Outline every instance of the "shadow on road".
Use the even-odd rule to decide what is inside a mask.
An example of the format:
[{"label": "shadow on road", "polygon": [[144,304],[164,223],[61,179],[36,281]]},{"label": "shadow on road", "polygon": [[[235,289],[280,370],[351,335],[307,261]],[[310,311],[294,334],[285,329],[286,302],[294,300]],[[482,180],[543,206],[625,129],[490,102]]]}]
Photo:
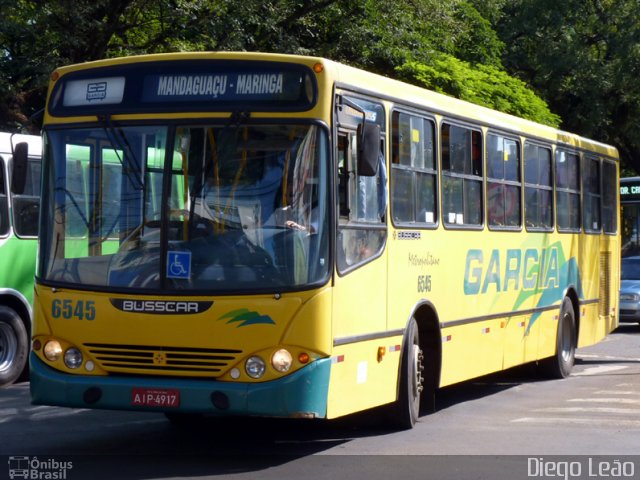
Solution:
[{"label": "shadow on road", "polygon": [[[69,458],[74,466],[67,478],[113,479],[146,478],[202,478],[220,476],[259,477],[263,479],[278,478],[276,474],[286,464],[288,472],[298,469],[300,478],[312,474],[302,466],[320,462],[329,457],[321,454],[331,450],[334,455],[354,439],[383,436],[396,434],[380,416],[380,409],[329,421],[256,418],[201,418],[183,425],[174,425],[159,413],[99,411],[30,406],[28,384],[19,384],[4,390],[0,400],[0,411],[16,413],[0,421],[0,455],[36,455],[41,459],[54,458],[60,461]],[[526,365],[441,389],[436,396],[437,410],[441,412],[449,408],[494,395],[521,385],[547,380],[539,375],[535,365]],[[576,359],[577,366],[640,363],[638,359],[596,358],[587,355]],[[614,334],[628,335],[638,330],[637,325],[623,325]],[[422,422],[429,422],[428,416],[422,416]]]}]

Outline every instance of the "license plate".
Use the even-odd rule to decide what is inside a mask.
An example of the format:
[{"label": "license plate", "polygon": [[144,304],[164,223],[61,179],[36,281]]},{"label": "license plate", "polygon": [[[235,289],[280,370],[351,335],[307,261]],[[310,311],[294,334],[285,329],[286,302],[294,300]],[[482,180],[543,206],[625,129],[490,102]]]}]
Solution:
[{"label": "license plate", "polygon": [[131,405],[136,406],[165,407],[174,408],[180,407],[180,391],[176,389],[137,388],[132,388]]}]

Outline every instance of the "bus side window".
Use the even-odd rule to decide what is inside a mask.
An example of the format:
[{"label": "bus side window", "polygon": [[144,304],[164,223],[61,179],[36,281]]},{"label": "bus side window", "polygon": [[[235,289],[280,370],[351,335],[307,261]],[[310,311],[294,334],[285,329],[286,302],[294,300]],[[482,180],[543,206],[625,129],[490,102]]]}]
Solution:
[{"label": "bus side window", "polygon": [[4,163],[1,157],[0,159],[0,236],[8,235],[9,229],[9,223],[8,200],[6,190],[4,170]]},{"label": "bus side window", "polygon": [[604,233],[613,234],[617,232],[617,215],[618,207],[617,203],[619,192],[619,185],[616,172],[616,167],[614,163],[607,161],[602,161],[602,178],[603,182],[602,203],[602,222]]},{"label": "bus side window", "polygon": [[391,191],[391,214],[394,222],[415,226],[422,224],[434,225],[436,221],[437,176],[434,141],[435,137],[435,125],[433,121],[415,115],[394,111],[392,118],[392,158],[390,187]]},{"label": "bus side window", "polygon": [[549,230],[553,229],[553,195],[551,149],[547,147],[539,146],[526,141],[524,151],[525,191],[525,211],[526,225],[527,229],[540,229]]},{"label": "bus side window", "polygon": [[559,232],[573,232],[580,231],[581,227],[580,188],[580,179],[579,156],[575,153],[561,150],[557,150],[555,167],[556,175],[556,219]]},{"label": "bus side window", "polygon": [[521,226],[521,190],[520,167],[520,149],[518,141],[494,134],[488,134],[487,139],[487,191],[488,219],[489,227],[516,228]]},{"label": "bus side window", "polygon": [[382,154],[380,156],[380,163],[377,175],[372,177],[358,175],[357,168],[358,137],[356,131],[339,132],[337,157],[338,169],[338,187],[339,219],[338,244],[338,269],[342,272],[377,255],[382,249],[386,233],[384,226],[384,220],[386,201],[385,193],[386,171]]},{"label": "bus side window", "polygon": [[38,227],[40,195],[40,173],[41,165],[39,161],[28,160],[27,176],[24,191],[22,194],[15,194],[12,196],[14,228],[17,235],[21,236],[34,237],[38,235]]},{"label": "bus side window", "polygon": [[583,183],[582,187],[583,191],[583,225],[586,232],[599,233],[602,227],[601,216],[601,186],[600,161],[597,157],[585,156],[583,159],[582,169],[583,173],[582,177]]},{"label": "bus side window", "polygon": [[483,181],[481,145],[482,140],[480,131],[465,127],[443,123],[441,130],[442,168],[442,212],[445,225],[468,226],[480,226],[483,220],[482,189]]}]

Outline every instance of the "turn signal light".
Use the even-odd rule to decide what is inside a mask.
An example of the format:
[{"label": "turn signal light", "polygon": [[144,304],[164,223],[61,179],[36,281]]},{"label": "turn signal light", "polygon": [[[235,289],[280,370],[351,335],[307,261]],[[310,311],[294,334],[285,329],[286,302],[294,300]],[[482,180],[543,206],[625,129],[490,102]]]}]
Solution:
[{"label": "turn signal light", "polygon": [[298,355],[298,360],[301,364],[305,364],[309,362],[310,360],[310,358],[308,354],[304,352],[303,352]]}]

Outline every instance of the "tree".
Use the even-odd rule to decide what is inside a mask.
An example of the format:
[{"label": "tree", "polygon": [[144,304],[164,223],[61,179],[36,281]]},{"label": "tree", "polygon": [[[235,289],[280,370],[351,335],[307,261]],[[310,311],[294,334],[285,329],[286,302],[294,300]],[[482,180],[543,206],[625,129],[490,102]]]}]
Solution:
[{"label": "tree", "polygon": [[498,29],[507,46],[504,62],[508,70],[532,85],[548,100],[551,106],[562,118],[562,128],[615,145],[619,148],[624,165],[632,166],[640,173],[640,97],[640,18],[637,14],[637,0],[567,0],[563,2],[548,0],[516,0],[507,4]]},{"label": "tree", "polygon": [[[469,77],[469,90],[489,92],[489,85],[479,86],[488,76],[479,77],[482,65],[490,66],[501,79],[506,81],[501,59],[504,46],[488,20],[498,19],[502,0],[154,0],[1,0],[4,15],[0,20],[0,129],[18,129],[36,112],[43,108],[49,75],[57,66],[125,55],[179,51],[228,50],[264,51],[324,56],[392,77],[398,75],[396,68],[414,61],[437,68],[447,66],[453,68],[454,57],[463,61],[478,75]],[[462,74],[449,91],[444,83],[434,85],[455,96],[466,81]],[[471,101],[487,101],[479,96]]]},{"label": "tree", "polygon": [[473,66],[466,62],[461,61],[449,55],[440,55],[432,65],[415,62],[409,62],[397,69],[399,76],[409,82],[474,103],[555,127],[559,125],[560,120],[558,116],[550,112],[545,102],[541,99],[521,81],[508,75],[505,71],[490,65],[479,65]]}]

